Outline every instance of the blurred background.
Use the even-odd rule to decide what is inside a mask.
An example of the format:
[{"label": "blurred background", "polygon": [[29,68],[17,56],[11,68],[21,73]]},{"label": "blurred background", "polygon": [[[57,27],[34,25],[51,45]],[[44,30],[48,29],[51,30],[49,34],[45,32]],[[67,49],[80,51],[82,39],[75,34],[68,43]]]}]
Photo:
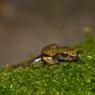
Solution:
[{"label": "blurred background", "polygon": [[83,39],[83,35],[81,32],[81,28],[87,25],[91,27],[94,32],[95,28],[95,0],[0,0],[0,64],[15,63],[21,61],[31,54],[36,55],[40,53],[40,49],[44,46],[50,43],[57,43],[61,45],[70,44],[76,43],[82,39]]}]

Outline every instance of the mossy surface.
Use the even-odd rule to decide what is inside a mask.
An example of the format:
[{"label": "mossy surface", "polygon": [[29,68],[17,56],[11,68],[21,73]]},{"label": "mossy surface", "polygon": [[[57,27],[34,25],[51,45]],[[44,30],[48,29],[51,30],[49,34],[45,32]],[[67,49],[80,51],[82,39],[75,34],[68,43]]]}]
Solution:
[{"label": "mossy surface", "polygon": [[81,49],[82,51],[77,61],[75,62],[69,63],[71,62],[62,62],[62,63],[50,66],[48,65],[43,66],[43,63],[41,62],[32,64],[31,67],[19,68],[15,69],[7,70],[6,69],[0,70],[0,95],[95,95],[95,40],[93,39],[89,39],[75,46],[77,48]]}]

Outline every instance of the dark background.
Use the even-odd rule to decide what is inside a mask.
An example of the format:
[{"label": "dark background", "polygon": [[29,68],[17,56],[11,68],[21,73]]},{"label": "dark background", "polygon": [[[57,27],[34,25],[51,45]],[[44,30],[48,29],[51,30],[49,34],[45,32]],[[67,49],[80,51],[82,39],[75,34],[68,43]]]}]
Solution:
[{"label": "dark background", "polygon": [[31,54],[36,55],[40,53],[40,49],[47,44],[52,43],[57,43],[61,45],[68,44],[72,44],[83,39],[83,35],[81,31],[82,28],[86,26],[88,26],[92,28],[94,34],[95,26],[95,0],[0,0],[0,64],[12,63],[16,63],[25,59]]}]

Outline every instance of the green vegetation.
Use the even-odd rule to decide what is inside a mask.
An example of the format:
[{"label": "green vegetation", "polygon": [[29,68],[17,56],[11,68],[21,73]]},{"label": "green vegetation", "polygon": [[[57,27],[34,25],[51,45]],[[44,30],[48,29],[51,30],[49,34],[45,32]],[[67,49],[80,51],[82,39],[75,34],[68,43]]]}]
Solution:
[{"label": "green vegetation", "polygon": [[81,49],[82,53],[81,51],[79,58],[76,62],[68,63],[70,62],[62,62],[62,63],[50,66],[48,65],[43,66],[43,64],[42,62],[38,63],[33,63],[30,67],[7,70],[6,69],[0,70],[0,95],[95,95],[95,45],[95,39],[91,38],[87,39],[74,47]]}]

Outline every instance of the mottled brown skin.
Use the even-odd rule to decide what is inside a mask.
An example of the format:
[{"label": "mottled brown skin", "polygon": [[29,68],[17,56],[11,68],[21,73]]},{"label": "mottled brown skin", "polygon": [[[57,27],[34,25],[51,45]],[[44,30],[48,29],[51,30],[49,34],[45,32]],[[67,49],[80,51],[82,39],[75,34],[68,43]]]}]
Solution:
[{"label": "mottled brown skin", "polygon": [[37,62],[36,59],[37,61],[40,57],[41,60],[39,61],[43,61],[45,64],[49,64],[50,65],[59,63],[63,61],[67,61],[71,62],[77,59],[78,53],[77,55],[77,50],[73,48],[66,47],[62,47],[56,44],[50,44],[48,45],[43,48],[42,47],[41,54],[40,55],[36,57],[31,60],[30,60],[25,64],[21,64],[11,65],[7,65],[7,67],[12,67],[10,68],[14,67],[12,68],[25,67],[30,66],[33,62]]},{"label": "mottled brown skin", "polygon": [[47,64],[53,64],[60,63],[62,61],[71,61],[69,62],[76,60],[77,58],[77,54],[78,56],[77,51],[77,50],[73,48],[65,47],[61,47],[56,44],[50,44],[46,46],[42,49],[41,53],[45,56],[42,57],[42,60]]}]

